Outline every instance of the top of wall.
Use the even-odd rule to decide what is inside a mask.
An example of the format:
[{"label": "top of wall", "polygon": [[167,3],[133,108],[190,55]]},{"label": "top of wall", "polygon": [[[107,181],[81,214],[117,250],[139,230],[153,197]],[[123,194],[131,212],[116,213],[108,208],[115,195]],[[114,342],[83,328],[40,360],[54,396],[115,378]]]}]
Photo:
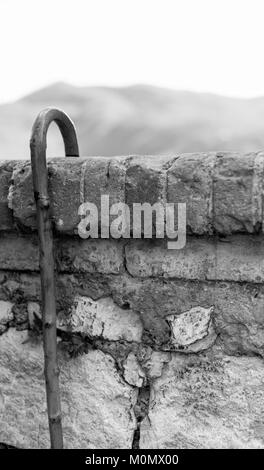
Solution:
[{"label": "top of wall", "polygon": [[[174,203],[185,202],[187,206],[187,231],[191,234],[203,235],[217,233],[225,234],[238,233],[259,233],[263,226],[264,152],[245,154],[230,152],[212,152],[165,156],[135,156],[107,158],[103,157],[71,158],[59,158],[48,161],[49,181],[49,189],[51,201],[51,209],[55,229],[58,233],[76,234],[79,221],[78,208],[82,202],[94,202],[100,209],[100,195],[109,193],[110,205],[116,202],[126,202],[129,206],[137,202],[145,203],[168,202]],[[36,227],[36,214],[33,194],[30,161],[1,161],[0,166],[0,230],[8,231],[16,229],[33,231]]]}]

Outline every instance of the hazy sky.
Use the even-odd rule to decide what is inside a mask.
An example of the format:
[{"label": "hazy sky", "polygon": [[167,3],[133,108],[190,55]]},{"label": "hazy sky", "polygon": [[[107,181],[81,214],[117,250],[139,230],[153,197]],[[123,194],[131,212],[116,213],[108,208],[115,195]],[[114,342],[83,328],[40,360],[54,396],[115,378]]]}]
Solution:
[{"label": "hazy sky", "polygon": [[124,85],[136,83],[148,83],[161,86],[199,91],[206,91],[235,96],[249,96],[264,95],[264,0],[55,0],[0,0],[0,102],[13,100],[37,88],[55,81],[65,81],[79,85]]}]

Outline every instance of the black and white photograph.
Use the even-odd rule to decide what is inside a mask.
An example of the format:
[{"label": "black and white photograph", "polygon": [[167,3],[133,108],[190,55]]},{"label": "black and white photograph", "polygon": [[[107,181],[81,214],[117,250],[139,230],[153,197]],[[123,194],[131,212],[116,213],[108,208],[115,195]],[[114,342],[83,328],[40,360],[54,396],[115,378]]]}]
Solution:
[{"label": "black and white photograph", "polygon": [[55,454],[43,450],[56,449],[62,467],[68,463],[77,468],[99,465],[120,468],[125,465],[183,465],[228,464],[235,455],[243,461],[241,451],[250,451],[251,465],[264,447],[264,35],[264,1],[255,0],[0,0],[0,458],[16,466],[42,463],[51,466]]}]

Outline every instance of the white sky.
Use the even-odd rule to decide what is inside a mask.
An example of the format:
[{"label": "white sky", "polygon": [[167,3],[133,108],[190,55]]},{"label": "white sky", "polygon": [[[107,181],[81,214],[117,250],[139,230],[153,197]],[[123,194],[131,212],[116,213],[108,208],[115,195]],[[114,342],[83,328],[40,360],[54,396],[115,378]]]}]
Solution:
[{"label": "white sky", "polygon": [[264,0],[40,0],[0,0],[0,102],[12,100],[54,81],[65,81],[79,85],[124,85],[136,83],[146,83],[179,89],[212,92],[229,95],[250,97],[264,94]]}]

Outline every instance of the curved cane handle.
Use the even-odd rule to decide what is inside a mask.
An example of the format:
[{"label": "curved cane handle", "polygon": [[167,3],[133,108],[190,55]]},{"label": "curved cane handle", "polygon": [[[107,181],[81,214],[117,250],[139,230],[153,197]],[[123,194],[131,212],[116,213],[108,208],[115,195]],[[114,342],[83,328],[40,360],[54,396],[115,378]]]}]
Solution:
[{"label": "curved cane handle", "polygon": [[51,448],[59,449],[63,448],[63,438],[60,397],[59,382],[59,371],[57,359],[56,303],[55,292],[55,276],[54,271],[55,267],[53,249],[53,238],[52,225],[49,210],[48,183],[48,175],[46,163],[46,150],[47,144],[46,139],[47,131],[51,122],[55,121],[61,132],[64,143],[66,156],[71,156],[78,157],[79,153],[77,139],[74,125],[70,119],[64,112],[57,109],[47,108],[39,114],[33,126],[30,143],[33,181],[34,194],[37,208],[37,223],[39,243],[39,258],[41,282],[42,304],[43,337],[44,355],[44,368],[46,383],[46,389],[48,416],[50,433]]},{"label": "curved cane handle", "polygon": [[64,144],[66,157],[70,156],[75,157],[79,157],[79,151],[75,127],[68,115],[61,110],[54,108],[46,108],[40,112],[35,121],[32,130],[30,142],[32,168],[34,192],[36,203],[49,206],[49,201],[47,189],[48,180],[47,175],[46,161],[47,133],[50,124],[54,121],[58,126],[62,135]]}]

